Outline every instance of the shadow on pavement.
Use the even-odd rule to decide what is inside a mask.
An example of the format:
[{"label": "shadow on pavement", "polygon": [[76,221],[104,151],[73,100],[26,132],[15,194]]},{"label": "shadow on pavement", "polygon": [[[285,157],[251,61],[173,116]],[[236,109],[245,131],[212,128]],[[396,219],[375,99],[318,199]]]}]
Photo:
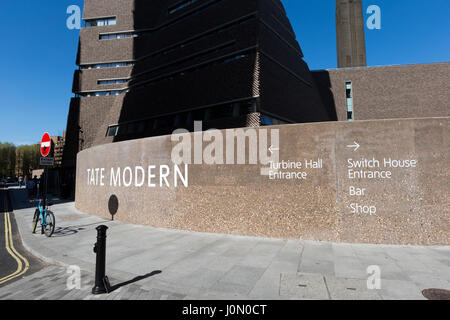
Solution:
[{"label": "shadow on pavement", "polygon": [[161,270],[158,270],[154,271],[145,275],[136,277],[128,281],[115,285],[111,287],[110,292],[111,293],[120,288],[121,287],[137,282],[148,278],[162,273],[162,271]]},{"label": "shadow on pavement", "polygon": [[[56,227],[55,231],[52,236],[53,237],[63,237],[73,235],[79,232],[79,230],[69,226],[70,227]],[[83,230],[85,229],[80,229]]]},{"label": "shadow on pavement", "polygon": [[55,228],[55,231],[52,237],[61,237],[74,235],[80,231],[86,230],[86,227],[94,226],[99,225],[105,224],[105,222],[103,221],[85,225],[76,226],[58,227]]}]

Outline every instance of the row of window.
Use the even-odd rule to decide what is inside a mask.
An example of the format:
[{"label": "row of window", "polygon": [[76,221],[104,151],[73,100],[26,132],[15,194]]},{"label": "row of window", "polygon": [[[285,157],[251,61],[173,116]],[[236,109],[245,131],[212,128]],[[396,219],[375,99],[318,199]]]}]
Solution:
[{"label": "row of window", "polygon": [[[248,54],[240,54],[225,58],[211,62],[205,63],[179,72],[148,80],[135,86],[135,88],[140,88],[147,87],[159,82],[167,80],[173,80],[176,78],[185,76],[186,74],[194,72],[214,65],[221,64],[225,64],[234,61],[240,60],[248,57]],[[88,97],[101,96],[118,95],[129,89],[123,89],[125,90],[109,91],[104,91],[84,93],[80,93],[75,97]],[[123,79],[118,79],[116,80],[103,80],[106,81],[123,81]],[[106,84],[105,82],[101,84]]]},{"label": "row of window", "polygon": [[135,85],[135,88],[141,88],[150,86],[158,82],[169,80],[173,80],[176,78],[183,77],[188,74],[194,72],[216,65],[221,64],[225,64],[234,61],[240,60],[248,57],[248,54],[240,54],[230,57],[224,58],[210,62],[198,65],[194,67],[184,69],[175,73],[170,74],[147,80]]},{"label": "row of window", "polygon": [[251,15],[232,22],[221,27],[210,30],[203,34],[189,39],[183,42],[174,45],[140,58],[140,60],[151,58],[156,58],[160,56],[166,55],[180,49],[186,48],[186,47],[207,39],[227,30],[246,23],[252,20],[254,20],[255,16]]},{"label": "row of window", "polygon": [[113,80],[99,80],[98,83],[100,85],[119,84],[122,84],[127,82],[127,80],[125,79],[115,79]]},{"label": "row of window", "polygon": [[[186,46],[191,45],[197,42],[213,36],[216,34],[220,33],[253,20],[255,18],[254,15],[249,15],[238,20],[217,28],[211,30],[206,33],[196,37],[189,39],[182,43],[177,44],[172,47],[167,48],[145,57],[144,58],[150,57],[154,58],[161,55],[165,55],[171,52],[181,48],[185,48]],[[119,63],[103,64],[81,66],[80,69],[105,68],[115,67],[130,66],[134,66],[134,63],[130,62],[123,62]],[[222,62],[226,63],[246,57],[243,54],[238,56],[230,58]],[[118,83],[123,83],[122,81]],[[179,75],[185,75],[184,74]]]},{"label": "row of window", "polygon": [[[160,134],[171,134],[175,129],[184,128],[189,130],[192,129],[194,121],[207,121],[228,118],[235,118],[256,112],[256,101],[254,100],[244,102],[228,104],[221,106],[212,107],[189,112],[185,112],[174,115],[167,116],[151,119],[142,120],[123,124],[110,126],[107,131],[106,136],[117,136],[143,134],[144,132],[147,134],[155,133]],[[267,116],[261,117],[262,125],[270,125],[273,123],[273,119]]]},{"label": "row of window", "polygon": [[136,74],[133,78],[133,83],[141,81],[143,76],[149,77],[149,75],[153,74],[157,71],[166,70],[164,69],[170,68],[172,69],[180,65],[182,65],[189,61],[196,60],[204,56],[210,55],[213,53],[218,53],[228,48],[232,48],[235,44],[235,40],[230,42],[226,43],[219,46],[213,47],[212,48],[200,51],[192,55],[184,57],[180,59],[173,60],[173,61],[168,63],[159,65],[156,67],[150,69],[146,69],[146,70]]},{"label": "row of window", "polygon": [[88,65],[84,65],[80,66],[80,69],[82,70],[89,69],[93,69],[108,68],[123,67],[134,66],[134,63],[132,62],[117,62],[113,63],[97,64]]},{"label": "row of window", "polygon": [[87,20],[85,21],[85,25],[86,27],[103,26],[107,26],[116,25],[117,21],[116,22],[116,18],[105,18],[101,19],[95,19]]}]

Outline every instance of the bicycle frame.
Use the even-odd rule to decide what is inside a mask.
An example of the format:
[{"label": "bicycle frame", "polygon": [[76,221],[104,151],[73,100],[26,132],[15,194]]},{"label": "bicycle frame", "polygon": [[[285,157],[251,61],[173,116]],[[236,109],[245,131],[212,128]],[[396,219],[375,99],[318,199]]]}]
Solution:
[{"label": "bicycle frame", "polygon": [[40,202],[39,201],[38,208],[38,209],[40,213],[41,220],[41,224],[42,226],[46,226],[47,224],[47,211],[49,210],[44,207],[42,207]]}]

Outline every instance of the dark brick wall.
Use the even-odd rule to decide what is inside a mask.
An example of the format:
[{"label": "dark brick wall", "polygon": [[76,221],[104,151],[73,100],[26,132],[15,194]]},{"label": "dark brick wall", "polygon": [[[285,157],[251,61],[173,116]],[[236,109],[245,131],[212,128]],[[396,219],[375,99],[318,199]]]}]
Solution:
[{"label": "dark brick wall", "polygon": [[80,100],[82,99],[74,98],[70,101],[66,132],[66,143],[64,148],[63,157],[63,167],[74,167],[76,163],[76,156],[79,151],[79,133],[78,126],[79,122]]},{"label": "dark brick wall", "polygon": [[282,68],[272,60],[261,54],[261,112],[291,122],[307,122],[330,121],[334,120],[333,112],[328,113],[323,107],[319,96],[316,92],[312,80],[309,75],[306,79],[311,81],[311,87],[301,80],[295,75]]},{"label": "dark brick wall", "polygon": [[303,54],[297,41],[284,11],[280,10],[279,1],[263,0],[261,4],[259,37],[260,77],[260,92],[261,98],[260,111],[273,117],[291,122],[308,122],[331,121],[336,119],[335,113],[325,110],[307,64],[302,60]]},{"label": "dark brick wall", "polygon": [[163,80],[149,86],[133,89],[126,95],[120,118],[119,123],[138,119],[170,114],[203,108],[210,105],[253,96],[252,95],[252,88],[254,61],[254,54],[248,57],[232,63],[213,66],[191,73],[187,73],[183,76],[174,77],[172,80]]}]

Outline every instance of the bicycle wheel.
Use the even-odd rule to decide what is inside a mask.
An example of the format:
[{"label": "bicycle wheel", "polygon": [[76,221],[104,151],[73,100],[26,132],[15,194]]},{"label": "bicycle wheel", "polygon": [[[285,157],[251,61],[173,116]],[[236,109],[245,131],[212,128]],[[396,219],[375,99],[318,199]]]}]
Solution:
[{"label": "bicycle wheel", "polygon": [[54,232],[55,226],[55,218],[54,214],[50,211],[47,211],[46,218],[46,223],[44,231],[46,236],[49,237],[51,237]]},{"label": "bicycle wheel", "polygon": [[32,223],[32,233],[35,233],[36,231],[37,226],[40,219],[40,213],[38,209],[36,209],[35,212]]}]

